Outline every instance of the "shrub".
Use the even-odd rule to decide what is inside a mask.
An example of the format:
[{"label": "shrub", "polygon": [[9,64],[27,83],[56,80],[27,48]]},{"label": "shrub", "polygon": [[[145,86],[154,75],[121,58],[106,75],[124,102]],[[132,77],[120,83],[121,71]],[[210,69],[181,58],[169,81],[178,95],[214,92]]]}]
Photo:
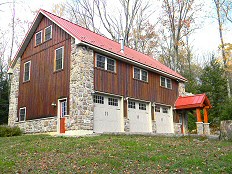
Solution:
[{"label": "shrub", "polygon": [[232,98],[229,99],[224,103],[222,107],[223,107],[222,112],[220,118],[221,122],[223,120],[232,120]]},{"label": "shrub", "polygon": [[5,137],[18,136],[22,135],[22,132],[19,127],[12,127],[1,125],[0,128],[0,137]]}]

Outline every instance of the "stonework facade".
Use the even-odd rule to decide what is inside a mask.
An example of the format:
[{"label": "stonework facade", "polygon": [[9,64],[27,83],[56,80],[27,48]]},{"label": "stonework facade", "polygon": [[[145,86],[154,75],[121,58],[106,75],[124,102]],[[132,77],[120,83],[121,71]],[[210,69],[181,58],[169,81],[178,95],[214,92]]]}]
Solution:
[{"label": "stonework facade", "polygon": [[186,95],[185,88],[185,84],[180,82],[179,82],[178,86],[178,90],[179,96],[185,96]]},{"label": "stonework facade", "polygon": [[13,68],[13,73],[10,78],[11,81],[10,86],[10,91],[9,108],[8,125],[11,126],[15,126],[15,122],[18,121],[17,112],[18,106],[18,102],[19,84],[20,66],[21,59],[19,58],[16,63],[14,67]]},{"label": "stonework facade", "polygon": [[15,122],[15,126],[18,126],[23,132],[27,133],[31,133],[48,132],[56,132],[57,130],[57,117],[47,117],[49,118],[36,119],[32,120],[28,120],[24,122]]},{"label": "stonework facade", "polygon": [[74,39],[72,39],[71,61],[70,74],[70,96],[69,117],[66,118],[66,126],[67,130],[93,130],[93,110],[94,108],[93,97],[92,95],[94,91],[94,51],[85,46],[76,45]]},{"label": "stonework facade", "polygon": [[174,123],[174,134],[182,134],[181,128],[182,124],[180,123]]},{"label": "stonework facade", "polygon": [[156,133],[157,132],[157,128],[156,121],[153,120],[152,123],[152,133]]},{"label": "stonework facade", "polygon": [[124,131],[126,132],[130,132],[130,123],[129,118],[124,118]]}]

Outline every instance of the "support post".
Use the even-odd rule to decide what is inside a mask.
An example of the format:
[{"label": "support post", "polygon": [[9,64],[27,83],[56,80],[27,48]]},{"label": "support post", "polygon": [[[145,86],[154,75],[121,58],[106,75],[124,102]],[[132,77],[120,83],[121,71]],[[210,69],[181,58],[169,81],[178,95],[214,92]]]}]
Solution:
[{"label": "support post", "polygon": [[201,108],[196,108],[197,120],[197,122],[202,122],[201,114],[200,109]]},{"label": "support post", "polygon": [[204,107],[204,123],[208,123],[208,112],[206,107]]}]

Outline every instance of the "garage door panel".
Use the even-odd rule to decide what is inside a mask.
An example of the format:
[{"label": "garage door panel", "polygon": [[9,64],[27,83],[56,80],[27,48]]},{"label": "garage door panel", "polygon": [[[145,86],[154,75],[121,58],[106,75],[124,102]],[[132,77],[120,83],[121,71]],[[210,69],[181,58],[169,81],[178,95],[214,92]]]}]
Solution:
[{"label": "garage door panel", "polygon": [[[151,132],[151,119],[147,110],[148,110],[148,104],[143,102],[134,101],[129,100],[128,103],[128,116],[130,123],[130,132]],[[129,107],[133,107],[134,108],[129,108]],[[146,110],[141,110],[144,109]]]},{"label": "garage door panel", "polygon": [[122,99],[118,98],[104,95],[100,95],[103,97],[97,97],[100,98],[104,97],[104,104],[95,103],[94,108],[94,132],[102,133],[103,132],[122,132],[123,130],[123,118],[121,114],[120,104]]}]

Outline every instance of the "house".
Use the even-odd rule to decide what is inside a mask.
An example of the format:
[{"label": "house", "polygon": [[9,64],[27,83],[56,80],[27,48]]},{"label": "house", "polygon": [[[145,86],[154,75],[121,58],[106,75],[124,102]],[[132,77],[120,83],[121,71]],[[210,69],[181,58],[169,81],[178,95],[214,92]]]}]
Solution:
[{"label": "house", "polygon": [[176,133],[181,131],[181,123],[177,119],[177,123],[173,122],[174,118],[179,113],[174,110],[176,99],[185,93],[184,84],[187,80],[179,74],[152,58],[84,28],[70,22],[44,10],[40,10],[37,15],[31,27],[25,37],[11,65],[9,72],[12,72],[11,79],[11,87],[9,113],[9,119],[8,124],[11,126],[18,126],[26,132],[47,132],[52,131],[65,132],[65,130],[76,130],[88,133],[95,132],[99,133],[104,132],[133,132]]}]

